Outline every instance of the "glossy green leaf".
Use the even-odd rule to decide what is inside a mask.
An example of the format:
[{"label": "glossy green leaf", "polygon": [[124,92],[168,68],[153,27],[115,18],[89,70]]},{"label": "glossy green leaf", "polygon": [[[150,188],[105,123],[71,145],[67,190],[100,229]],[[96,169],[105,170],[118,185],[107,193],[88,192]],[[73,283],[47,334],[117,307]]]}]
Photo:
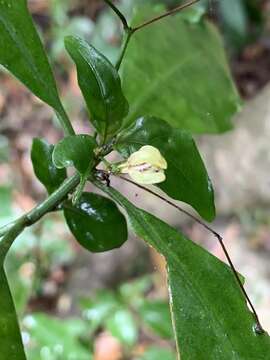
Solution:
[{"label": "glossy green leaf", "polygon": [[91,252],[105,252],[121,246],[127,239],[127,227],[125,218],[114,203],[109,199],[97,194],[91,193],[83,193],[76,205],[72,205],[70,202],[65,205],[64,213],[68,226],[75,237],[80,244]]},{"label": "glossy green leaf", "polygon": [[132,346],[136,344],[138,337],[138,328],[135,320],[132,315],[130,311],[123,309],[119,309],[110,316],[107,320],[105,325],[106,329],[110,331],[110,333],[122,343],[128,346]]},{"label": "glossy green leaf", "polygon": [[[231,129],[231,118],[239,108],[240,101],[228,69],[222,42],[215,27],[206,20],[195,22],[188,21],[183,15],[178,14],[151,25],[134,34],[130,42],[122,67],[123,90],[130,104],[129,114],[125,120],[125,126],[130,125],[135,120],[144,115],[149,115],[163,118],[174,127],[198,133],[212,133],[221,132]],[[150,6],[139,7],[133,23],[138,24],[156,15],[155,8]],[[158,14],[163,11],[159,7]]]},{"label": "glossy green leaf", "polygon": [[148,301],[144,301],[138,309],[138,312],[144,324],[150,329],[157,335],[164,339],[173,339],[173,330],[171,320],[170,312],[168,304],[162,301],[152,301],[146,300]]},{"label": "glossy green leaf", "polygon": [[52,156],[53,162],[57,168],[63,168],[72,166],[76,168],[81,174],[85,174],[86,171],[90,168],[93,163],[94,159],[94,150],[97,145],[93,137],[86,135],[81,134],[79,135],[74,135],[66,137],[57,144],[54,149]]},{"label": "glossy green leaf", "polygon": [[99,52],[92,46],[82,39],[77,37],[70,36],[65,38],[65,45],[67,50],[77,67],[78,82],[86,102],[93,123],[97,130],[105,137],[109,134],[113,134],[121,127],[123,118],[128,114],[128,104],[122,92],[120,78],[114,66]]},{"label": "glossy green leaf", "polygon": [[54,164],[52,160],[52,154],[54,149],[54,145],[49,144],[45,139],[34,138],[32,145],[31,154],[31,158],[34,170],[36,176],[40,181],[46,188],[49,194],[56,190],[63,182],[66,178],[67,174],[66,173],[66,169],[58,169]]},{"label": "glossy green leaf", "polygon": [[30,360],[56,360],[60,359],[71,360],[92,360],[92,355],[89,348],[83,346],[80,340],[80,336],[87,334],[87,327],[85,323],[79,319],[59,319],[43,314],[35,314],[33,315],[29,315],[24,318],[23,323],[24,331],[26,331],[30,338],[28,343],[28,347],[26,347],[27,357]]},{"label": "glossy green leaf", "polygon": [[5,272],[1,263],[0,274],[0,342],[1,358],[11,360],[26,360],[22,343],[20,331],[17,320],[16,313],[12,298],[8,284]]},{"label": "glossy green leaf", "polygon": [[60,101],[55,82],[48,60],[39,37],[27,8],[27,4],[26,0],[0,0],[0,63],[34,93],[35,95],[55,109],[61,118],[65,118],[66,114]]},{"label": "glossy green leaf", "polygon": [[215,216],[214,191],[201,157],[195,143],[190,134],[179,129],[174,129],[167,123],[159,118],[149,117],[139,119],[125,131],[121,133],[116,144],[116,148],[126,157],[137,150],[144,145],[152,145],[159,149],[169,165],[165,172],[166,176],[166,181],[158,185],[159,187],[174,199],[183,201],[194,207],[202,217],[209,221],[213,220]]},{"label": "glossy green leaf", "polygon": [[199,359],[204,360],[226,360],[230,359],[239,360],[265,360],[270,354],[270,342],[268,334],[258,335],[254,332],[255,321],[252,314],[248,309],[240,289],[229,267],[202,248],[186,238],[182,234],[154,216],[136,207],[115,190],[100,184],[96,184],[123,207],[127,213],[131,227],[137,236],[143,239],[165,257],[167,262],[170,291],[170,297],[177,347],[180,351],[181,360]]}]

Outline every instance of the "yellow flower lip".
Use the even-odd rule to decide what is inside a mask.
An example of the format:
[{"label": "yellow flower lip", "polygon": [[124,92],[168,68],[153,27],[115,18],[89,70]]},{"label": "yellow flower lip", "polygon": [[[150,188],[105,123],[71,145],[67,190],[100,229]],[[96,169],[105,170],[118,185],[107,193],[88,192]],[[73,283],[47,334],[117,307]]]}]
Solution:
[{"label": "yellow flower lip", "polygon": [[136,182],[142,184],[154,184],[162,182],[166,179],[165,173],[164,172],[167,168],[167,163],[166,161],[158,149],[150,145],[143,146],[137,151],[131,154],[127,161],[120,165],[118,169],[119,169],[121,173],[126,173]]}]

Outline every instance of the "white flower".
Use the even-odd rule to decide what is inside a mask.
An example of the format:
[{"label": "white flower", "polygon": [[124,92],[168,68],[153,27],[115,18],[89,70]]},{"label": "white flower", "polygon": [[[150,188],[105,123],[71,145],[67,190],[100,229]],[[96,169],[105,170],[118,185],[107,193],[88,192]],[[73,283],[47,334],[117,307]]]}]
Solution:
[{"label": "white flower", "polygon": [[131,154],[125,163],[121,164],[118,168],[121,173],[126,173],[136,182],[142,184],[154,184],[162,182],[166,179],[165,173],[164,172],[167,168],[167,162],[163,157],[158,149],[149,145],[147,145],[142,147],[137,151]]}]

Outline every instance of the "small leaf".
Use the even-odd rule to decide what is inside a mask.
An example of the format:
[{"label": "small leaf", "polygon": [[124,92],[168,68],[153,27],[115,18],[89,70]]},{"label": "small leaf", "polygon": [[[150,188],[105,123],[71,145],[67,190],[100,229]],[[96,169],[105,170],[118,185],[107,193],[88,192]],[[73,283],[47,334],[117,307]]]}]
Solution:
[{"label": "small leaf", "polygon": [[120,134],[117,142],[116,147],[125,157],[136,151],[143,145],[151,145],[159,149],[161,153],[166,160],[168,165],[165,171],[166,181],[157,185],[171,197],[177,200],[183,201],[194,207],[202,217],[209,221],[213,220],[215,216],[214,191],[201,157],[195,143],[190,134],[179,129],[174,129],[167,123],[159,118],[149,117],[145,117],[139,119],[131,126]]},{"label": "small leaf", "polygon": [[1,264],[0,271],[0,341],[1,357],[2,359],[17,360],[26,360],[22,343],[20,331],[12,298],[8,284],[5,272],[3,268],[3,264]]},{"label": "small leaf", "polygon": [[62,117],[66,116],[65,112],[59,98],[54,78],[46,55],[44,49],[27,8],[27,4],[26,0],[0,0],[0,63],[16,77],[38,97],[46,103],[55,109],[58,114]]},{"label": "small leaf", "polygon": [[36,176],[39,180],[46,188],[49,194],[56,190],[63,182],[66,178],[67,174],[65,169],[58,169],[54,164],[52,160],[52,154],[54,149],[54,145],[48,144],[45,139],[34,138],[32,145],[31,154],[31,158],[34,170]]},{"label": "small leaf", "polygon": [[130,311],[123,309],[118,310],[106,320],[106,327],[114,337],[118,339],[122,343],[128,346],[132,346],[136,344],[138,337],[138,328],[136,323]]},{"label": "small leaf", "polygon": [[[181,14],[176,14],[135,33],[130,42],[122,66],[123,89],[130,105],[130,111],[124,122],[125,128],[141,116],[148,115],[164,118],[171,126],[197,133],[217,133],[232,129],[231,118],[239,109],[241,102],[229,72],[222,41],[215,27],[205,19],[199,22],[191,22],[186,20],[186,11]],[[159,8],[157,13],[154,6],[147,4],[138,8],[133,23],[137,25],[163,11]]]},{"label": "small leaf", "polygon": [[136,235],[143,239],[165,257],[167,262],[170,291],[170,297],[176,341],[182,359],[219,360],[243,360],[266,359],[270,351],[270,339],[267,333],[258,336],[254,331],[255,321],[253,315],[249,310],[242,293],[234,277],[230,268],[202,248],[186,238],[179,232],[154,216],[136,207],[132,204],[117,191],[97,182],[95,184],[126,210],[131,226]]},{"label": "small leaf", "polygon": [[53,161],[56,167],[61,169],[62,168],[73,166],[79,171],[79,173],[84,175],[93,162],[94,160],[94,150],[97,145],[93,137],[86,135],[81,134],[79,135],[75,135],[69,136],[60,141],[55,147],[52,155]]},{"label": "small leaf", "polygon": [[114,66],[99,52],[92,46],[82,39],[78,37],[69,36],[65,38],[65,45],[69,54],[77,66],[78,82],[86,102],[93,123],[97,130],[105,137],[109,134],[113,134],[121,127],[123,118],[128,114],[128,104],[122,92],[120,78]]},{"label": "small leaf", "polygon": [[80,244],[91,252],[102,252],[114,249],[120,247],[127,239],[127,227],[125,218],[118,209],[114,202],[109,199],[94,193],[83,193],[76,205],[72,205],[70,202],[65,205],[64,212],[67,223],[72,233]]}]

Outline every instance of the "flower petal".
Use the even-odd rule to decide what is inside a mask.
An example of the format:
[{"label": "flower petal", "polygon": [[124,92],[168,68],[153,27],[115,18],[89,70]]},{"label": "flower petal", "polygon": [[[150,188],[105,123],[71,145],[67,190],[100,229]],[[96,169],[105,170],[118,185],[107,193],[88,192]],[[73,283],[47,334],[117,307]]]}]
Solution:
[{"label": "flower petal", "polygon": [[137,151],[130,155],[129,159],[128,160],[128,164],[131,166],[136,166],[142,164],[147,163],[151,165],[162,169],[166,169],[167,167],[167,163],[165,159],[162,156],[160,152],[157,148],[154,147],[149,145],[146,145],[142,147]]},{"label": "flower petal", "polygon": [[166,177],[163,170],[155,171],[148,171],[142,172],[134,170],[130,170],[129,173],[130,177],[136,182],[140,184],[155,184],[163,182],[166,178]]}]

